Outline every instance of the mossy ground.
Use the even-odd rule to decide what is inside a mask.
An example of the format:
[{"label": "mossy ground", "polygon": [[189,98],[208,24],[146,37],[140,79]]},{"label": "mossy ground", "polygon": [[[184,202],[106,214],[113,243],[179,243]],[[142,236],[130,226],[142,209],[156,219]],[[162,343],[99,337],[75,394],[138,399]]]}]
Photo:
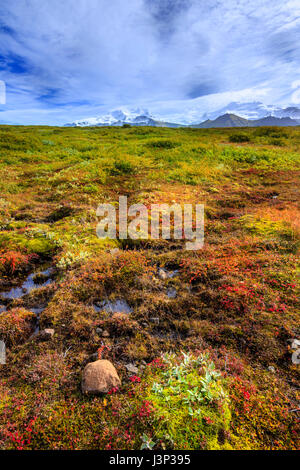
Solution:
[{"label": "mossy ground", "polygon": [[[3,290],[22,281],[27,274],[46,264],[55,268],[55,282],[7,304],[8,312],[0,316],[0,333],[7,344],[7,366],[1,366],[0,405],[0,448],[5,449],[128,449],[150,448],[225,449],[297,449],[297,419],[299,367],[292,362],[288,339],[299,337],[299,267],[298,260],[300,233],[299,216],[300,130],[296,128],[229,129],[105,128],[61,128],[0,126],[0,284]],[[204,203],[206,216],[205,248],[198,252],[187,252],[182,241],[101,241],[96,236],[96,208],[101,203],[117,203],[120,195],[127,195],[130,203]],[[83,397],[80,390],[82,368],[100,348],[99,354],[113,362],[122,378],[123,388],[105,397]],[[40,318],[41,328],[53,327],[56,333],[51,341],[41,343],[31,335],[33,324],[30,308],[41,303],[47,305]],[[96,311],[93,304],[108,299],[125,299],[133,311],[127,317]],[[196,397],[213,362],[219,374],[213,382],[212,398]],[[183,352],[193,358],[182,381],[171,372],[185,362]],[[162,281],[157,275],[158,266],[178,271],[178,276]],[[138,376],[129,377],[124,366],[133,362],[139,369]],[[177,298],[169,298],[166,291],[171,287],[177,290]],[[168,359],[160,355],[171,352],[176,356]]]}]

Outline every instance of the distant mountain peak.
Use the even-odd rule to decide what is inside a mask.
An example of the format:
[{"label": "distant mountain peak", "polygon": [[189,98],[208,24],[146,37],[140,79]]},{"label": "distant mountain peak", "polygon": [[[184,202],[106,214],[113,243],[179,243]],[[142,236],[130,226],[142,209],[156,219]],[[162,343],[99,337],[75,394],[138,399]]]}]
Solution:
[{"label": "distant mountain peak", "polygon": [[76,121],[71,124],[66,125],[69,126],[80,127],[93,126],[115,126],[125,124],[135,124],[144,123],[145,125],[152,122],[150,121],[155,119],[154,118],[147,109],[141,108],[130,109],[124,108],[112,110],[110,113],[101,116],[89,118],[81,120]]},{"label": "distant mountain peak", "polygon": [[99,116],[76,121],[70,124],[65,125],[69,127],[84,127],[93,126],[97,127],[104,126],[122,126],[126,124],[137,126],[168,127],[186,127],[186,126],[203,128],[216,127],[250,127],[263,125],[294,126],[299,125],[300,117],[300,108],[293,106],[282,108],[271,105],[264,105],[263,103],[254,101],[246,103],[234,102],[230,103],[218,111],[207,113],[201,117],[195,122],[190,122],[186,119],[181,119],[186,124],[175,123],[163,121],[154,117],[147,109],[141,108],[136,108],[130,109],[124,108],[116,109],[104,115]]},{"label": "distant mountain peak", "polygon": [[199,124],[190,127],[197,128],[221,128],[244,127],[251,127],[274,126],[296,126],[300,125],[300,121],[298,121],[289,117],[280,117],[270,116],[270,115],[260,119],[252,120],[246,119],[231,113],[227,113],[212,120],[207,120]]}]

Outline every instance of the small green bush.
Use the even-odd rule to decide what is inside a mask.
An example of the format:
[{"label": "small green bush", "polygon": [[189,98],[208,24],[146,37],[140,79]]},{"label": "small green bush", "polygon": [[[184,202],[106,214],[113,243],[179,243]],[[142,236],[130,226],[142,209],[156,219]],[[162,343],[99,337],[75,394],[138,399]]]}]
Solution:
[{"label": "small green bush", "polygon": [[178,144],[170,140],[153,140],[155,141],[151,141],[148,145],[149,147],[157,149],[172,149],[177,147],[178,145]]},{"label": "small green bush", "polygon": [[250,137],[247,135],[243,133],[236,133],[238,134],[233,134],[229,136],[229,142],[234,143],[243,143],[250,142]]},{"label": "small green bush", "polygon": [[112,176],[123,175],[128,175],[133,173],[134,172],[134,168],[131,162],[127,160],[123,160],[119,159],[121,160],[117,160],[114,162],[114,166],[111,170],[110,173]]},{"label": "small green bush", "polygon": [[231,417],[229,406],[229,400],[224,388],[224,381],[211,360],[210,362],[209,356],[204,354],[196,357],[190,354],[183,354],[183,360],[178,360],[175,355],[165,354],[162,360],[166,368],[162,369],[152,386],[150,394],[148,398],[154,406],[157,422],[155,428],[155,435],[152,439],[156,441],[163,441],[169,448],[182,449],[190,448],[194,450],[203,448],[210,449],[219,449],[230,448],[230,444],[223,438],[229,429]]}]

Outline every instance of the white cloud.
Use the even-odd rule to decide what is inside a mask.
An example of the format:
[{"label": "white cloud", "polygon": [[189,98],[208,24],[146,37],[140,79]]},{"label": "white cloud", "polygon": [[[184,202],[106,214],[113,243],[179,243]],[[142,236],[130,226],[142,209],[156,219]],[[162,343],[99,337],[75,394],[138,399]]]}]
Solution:
[{"label": "white cloud", "polygon": [[4,27],[0,35],[0,79],[7,83],[7,105],[1,107],[0,120],[28,123],[61,123],[108,111],[121,106],[146,106],[154,113],[166,119],[184,119],[223,105],[233,100],[250,101],[260,99],[267,103],[292,103],[297,91],[291,89],[292,82],[300,79],[300,3],[296,0],[291,0],[285,4],[280,0],[230,0],[226,2],[189,0],[112,0],[63,0],[11,0],[1,7],[0,22]]}]

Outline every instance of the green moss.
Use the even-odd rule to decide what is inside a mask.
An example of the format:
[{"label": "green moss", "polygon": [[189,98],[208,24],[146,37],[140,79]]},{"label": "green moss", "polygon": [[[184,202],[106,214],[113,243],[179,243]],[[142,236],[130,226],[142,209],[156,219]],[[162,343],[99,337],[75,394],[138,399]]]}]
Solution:
[{"label": "green moss", "polygon": [[288,222],[280,221],[277,222],[262,218],[256,218],[250,215],[247,215],[240,218],[239,222],[248,232],[266,237],[278,237],[284,240],[290,241],[294,240],[295,236],[293,231]]},{"label": "green moss", "polygon": [[38,231],[31,230],[27,230],[20,233],[20,231],[10,231],[0,232],[0,250],[17,250],[31,254],[35,253],[41,256],[48,257],[52,254],[57,250],[57,244],[56,240],[51,238],[50,232],[48,233],[42,230]]},{"label": "green moss", "polygon": [[225,384],[216,370],[214,365],[207,356],[200,356],[196,358],[190,355],[185,355],[183,361],[179,362],[175,356],[165,355],[163,359],[166,368],[158,374],[147,398],[153,403],[157,422],[155,428],[155,439],[173,447],[177,449],[222,449],[230,446],[225,437],[229,429],[231,417],[227,395],[225,391]]}]

